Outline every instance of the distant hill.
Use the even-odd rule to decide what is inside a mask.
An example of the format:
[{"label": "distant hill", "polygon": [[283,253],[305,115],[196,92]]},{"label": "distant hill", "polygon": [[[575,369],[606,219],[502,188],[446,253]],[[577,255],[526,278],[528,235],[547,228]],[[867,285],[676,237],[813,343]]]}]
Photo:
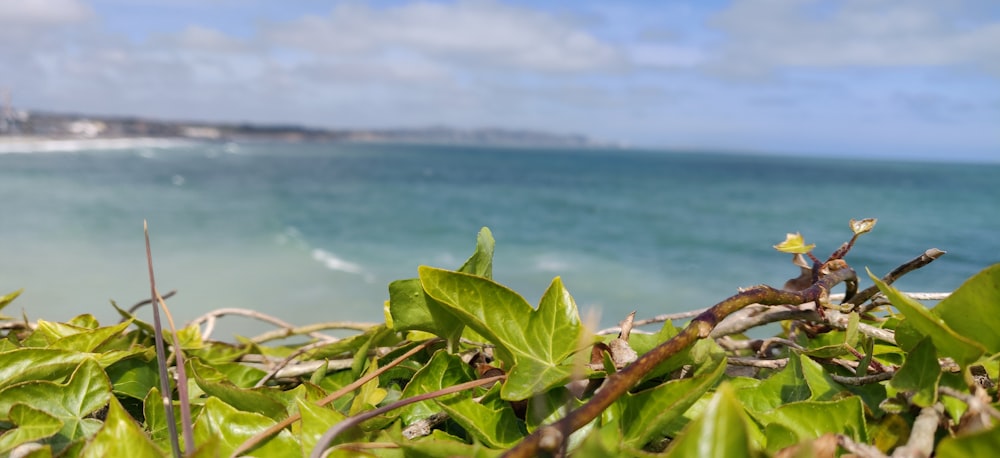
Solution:
[{"label": "distant hill", "polygon": [[24,110],[8,110],[0,122],[0,136],[56,138],[123,138],[146,137],[178,138],[225,141],[242,140],[288,141],[293,142],[316,141],[397,142],[494,145],[551,146],[592,146],[600,144],[585,136],[548,133],[539,131],[494,128],[472,129],[460,129],[443,127],[384,129],[322,129],[295,125],[236,123],[218,123],[198,121],[175,121],[126,116],[108,116],[28,111]]}]

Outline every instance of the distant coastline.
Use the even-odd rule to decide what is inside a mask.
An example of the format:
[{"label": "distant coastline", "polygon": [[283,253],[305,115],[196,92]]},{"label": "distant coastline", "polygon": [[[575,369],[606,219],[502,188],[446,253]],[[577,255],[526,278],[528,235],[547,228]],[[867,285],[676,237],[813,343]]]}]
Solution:
[{"label": "distant coastline", "polygon": [[0,152],[35,151],[57,151],[77,148],[82,141],[100,148],[117,148],[130,147],[138,143],[163,146],[164,142],[205,141],[237,142],[242,141],[316,142],[387,142],[552,147],[572,147],[607,146],[583,135],[550,133],[540,131],[496,128],[462,129],[443,127],[380,129],[326,129],[292,125],[163,120],[128,116],[107,116],[6,109],[0,120]]}]

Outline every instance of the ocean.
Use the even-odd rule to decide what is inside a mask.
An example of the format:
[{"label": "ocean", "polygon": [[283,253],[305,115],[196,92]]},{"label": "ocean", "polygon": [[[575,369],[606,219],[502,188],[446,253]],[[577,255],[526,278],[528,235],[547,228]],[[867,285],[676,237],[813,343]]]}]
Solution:
[{"label": "ocean", "polygon": [[[250,308],[296,324],[343,320],[382,322],[388,282],[414,277],[420,264],[456,269],[473,250],[479,228],[489,226],[497,242],[493,278],[519,292],[533,305],[555,276],[561,277],[583,313],[603,326],[613,325],[634,309],[639,318],[709,306],[743,287],[763,283],[779,286],[799,272],[788,256],[771,248],[790,232],[800,232],[822,258],[850,237],[848,220],[877,216],[876,230],[862,237],[847,259],[868,287],[865,267],[879,275],[935,246],[949,254],[902,279],[896,286],[909,291],[950,291],[976,272],[1000,260],[1000,164],[905,162],[855,159],[668,152],[625,149],[561,149],[333,143],[137,143],[96,150],[82,144],[56,151],[0,155],[0,295],[24,287],[23,295],[3,311],[3,315],[60,321],[88,312],[107,323],[118,318],[109,301],[126,308],[149,296],[142,226],[148,220],[159,291],[178,290],[167,303],[180,324],[217,308]],[[269,327],[241,318],[225,318],[221,338],[256,333]]]}]

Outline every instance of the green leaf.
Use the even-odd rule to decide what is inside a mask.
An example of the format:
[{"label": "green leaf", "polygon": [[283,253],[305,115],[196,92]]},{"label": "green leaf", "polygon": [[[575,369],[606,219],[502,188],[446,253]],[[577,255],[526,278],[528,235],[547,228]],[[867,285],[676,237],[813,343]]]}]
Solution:
[{"label": "green leaf", "polygon": [[997,450],[1000,450],[1000,427],[994,426],[993,428],[966,435],[955,437],[948,437],[942,440],[937,447],[935,457],[940,458],[957,458],[994,456]]},{"label": "green leaf", "polygon": [[166,455],[160,450],[122,407],[116,398],[112,397],[104,424],[94,437],[85,447],[80,456],[84,458],[122,457],[141,458],[165,457]]},{"label": "green leaf", "polygon": [[913,392],[912,403],[921,407],[928,407],[936,402],[939,382],[942,374],[941,368],[937,358],[937,353],[930,338],[925,338],[918,343],[909,353],[903,365],[894,375],[889,384],[898,390]]},{"label": "green leaf", "polygon": [[950,357],[963,368],[975,361],[985,352],[985,348],[978,343],[955,332],[940,318],[931,313],[921,304],[915,300],[902,294],[896,289],[877,278],[869,271],[869,275],[881,291],[901,312],[913,328],[922,335],[931,338],[940,355]]},{"label": "green leaf", "polygon": [[219,372],[195,359],[191,359],[190,364],[191,372],[198,386],[207,394],[215,397],[242,411],[259,413],[271,418],[280,419],[287,417],[288,413],[283,403],[274,397],[273,391],[265,387],[250,389],[239,388],[227,379]]},{"label": "green leaf", "polygon": [[139,355],[123,359],[109,366],[106,372],[113,386],[113,392],[140,400],[145,399],[151,389],[159,386],[159,380],[158,367],[154,355]]},{"label": "green leaf", "polygon": [[8,421],[13,405],[20,403],[27,404],[61,420],[64,425],[59,434],[58,444],[63,446],[71,442],[91,436],[101,425],[100,421],[90,417],[91,414],[107,405],[111,397],[111,386],[104,372],[94,359],[86,358],[77,368],[64,384],[45,380],[37,381],[28,381],[7,387],[0,391],[0,419]]},{"label": "green leaf", "polygon": [[75,369],[88,355],[81,353],[67,350],[34,348],[20,348],[0,354],[0,388],[28,380],[61,380]]},{"label": "green leaf", "polygon": [[770,411],[781,405],[793,402],[807,400],[812,396],[812,392],[803,372],[799,358],[792,353],[789,358],[789,362],[783,369],[758,383],[752,383],[748,386],[737,389],[736,394],[744,404],[747,411],[756,416],[756,414]]},{"label": "green leaf", "polygon": [[496,385],[487,392],[479,403],[467,397],[443,400],[439,402],[443,410],[449,414],[450,418],[468,431],[471,435],[491,448],[509,448],[521,440],[526,434],[524,424],[518,420],[509,402],[502,400],[498,394]]},{"label": "green leaf", "polygon": [[[347,418],[341,413],[329,408],[319,406],[298,398],[297,403],[299,412],[301,415],[301,430],[299,432],[302,456],[309,456],[321,437],[332,426]],[[338,437],[331,445],[335,445],[344,441],[346,437],[350,436],[353,432],[349,431],[343,435]]]},{"label": "green leaf", "polygon": [[[416,373],[403,390],[401,398],[409,398],[414,396],[431,392],[473,380],[475,375],[471,367],[458,356],[439,349],[432,357],[431,360]],[[434,399],[415,403],[403,408],[401,412],[403,423],[407,425],[441,411]],[[449,395],[452,397],[471,396],[469,391]]]},{"label": "green leaf", "polygon": [[932,312],[941,318],[947,326],[960,335],[980,344],[991,354],[1000,353],[1000,335],[997,331],[1000,327],[1000,264],[996,264],[981,271],[967,280],[947,298],[938,303]]},{"label": "green leaf", "polygon": [[796,365],[800,366],[802,375],[810,392],[809,400],[818,401],[830,400],[836,398],[845,391],[845,387],[836,382],[829,376],[829,372],[823,368],[820,364],[810,358],[801,355],[794,351],[789,354],[789,365]]},{"label": "green leaf", "polygon": [[37,441],[47,438],[59,432],[64,426],[61,420],[41,410],[33,408],[26,404],[19,404],[12,405],[9,414],[9,419],[17,428],[6,431],[0,438],[0,454],[5,453],[23,443]]},{"label": "green leaf", "polygon": [[[868,440],[866,423],[864,417],[864,408],[860,398],[855,396],[835,401],[802,401],[784,405],[770,412],[760,413],[755,417],[767,426],[778,425],[784,428],[780,434],[768,435],[767,449],[772,452],[805,440],[815,439],[827,433],[844,434],[859,442],[864,443]],[[788,443],[787,431],[792,431],[798,439]]]},{"label": "green leaf", "polygon": [[711,457],[726,458],[736,456],[751,456],[755,452],[749,431],[749,421],[740,402],[736,397],[733,387],[727,383],[723,383],[708,403],[700,417],[690,423],[670,445],[666,453],[667,457]]},{"label": "green leaf", "polygon": [[559,278],[555,278],[544,294],[536,311],[521,296],[506,287],[481,277],[423,266],[419,270],[421,282],[427,294],[444,305],[465,324],[496,345],[497,357],[511,368],[501,393],[505,400],[522,400],[566,382],[572,373],[572,364],[563,362],[579,347],[583,331],[576,305]]},{"label": "green leaf", "polygon": [[[20,289],[11,293],[1,296],[0,297],[0,310],[1,310],[8,305],[22,293],[24,289]],[[13,318],[0,314],[0,320],[9,320]]]},{"label": "green leaf", "polygon": [[[418,278],[391,282],[389,286],[389,320],[396,331],[418,330],[428,332],[446,339],[454,349],[463,333],[464,324],[444,306],[426,294]],[[492,279],[492,265],[495,243],[490,230],[484,226],[477,236],[477,245],[475,251],[457,271],[489,279]]]},{"label": "green leaf", "polygon": [[499,456],[504,451],[490,449],[480,444],[468,444],[461,442],[457,438],[439,430],[434,430],[430,436],[413,441],[405,440],[399,444],[407,458],[430,458],[453,457],[488,458]]},{"label": "green leaf", "polygon": [[834,331],[822,334],[812,338],[804,338],[802,343],[807,347],[805,354],[819,358],[834,358],[849,353],[850,349],[857,346],[858,338],[857,328],[860,320],[858,313],[850,313],[848,316],[848,325],[846,331]]},{"label": "green leaf", "polygon": [[[240,445],[255,435],[276,424],[275,420],[257,413],[240,411],[215,397],[209,397],[194,423],[194,440],[198,445],[214,440],[218,441],[218,456],[229,456]],[[254,456],[279,457],[301,457],[301,450],[299,444],[289,431],[286,429],[268,439],[250,453]]]},{"label": "green leaf", "polygon": [[622,440],[627,447],[640,448],[663,432],[664,426],[684,414],[701,396],[718,383],[726,369],[725,360],[715,364],[711,372],[690,378],[674,380],[635,394],[627,394],[616,402],[622,403],[622,414],[620,418],[623,433]]},{"label": "green leaf", "polygon": [[796,254],[803,254],[811,252],[815,248],[815,244],[806,245],[803,238],[800,233],[787,233],[785,241],[773,246],[775,249],[781,252]]}]

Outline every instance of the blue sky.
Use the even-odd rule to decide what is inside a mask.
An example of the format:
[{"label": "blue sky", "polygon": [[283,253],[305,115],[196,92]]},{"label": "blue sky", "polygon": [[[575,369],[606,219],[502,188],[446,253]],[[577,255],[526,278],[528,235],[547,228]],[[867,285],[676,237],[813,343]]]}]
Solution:
[{"label": "blue sky", "polygon": [[0,87],[11,90],[16,107],[199,120],[293,123],[336,128],[419,127],[430,126],[529,128],[588,136],[632,145],[684,149],[1000,161],[1000,2],[989,0],[766,0],[646,2],[432,1],[98,0],[28,0],[0,3]]}]

